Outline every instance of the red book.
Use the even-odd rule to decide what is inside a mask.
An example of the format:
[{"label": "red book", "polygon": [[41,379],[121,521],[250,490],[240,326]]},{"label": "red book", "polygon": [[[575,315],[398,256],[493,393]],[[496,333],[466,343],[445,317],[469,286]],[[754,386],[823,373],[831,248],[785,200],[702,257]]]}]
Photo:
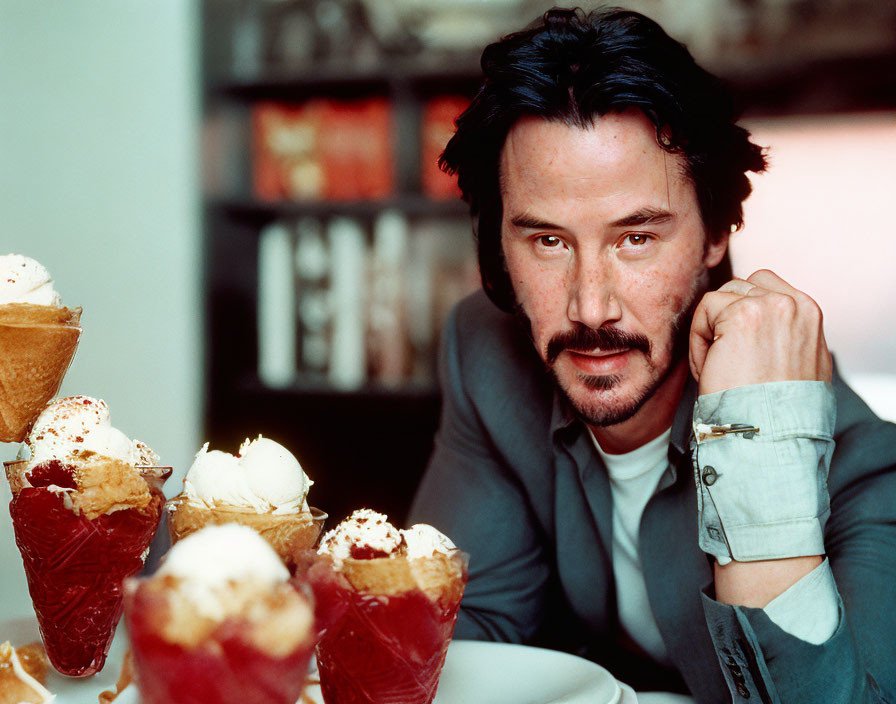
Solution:
[{"label": "red book", "polygon": [[259,103],[253,110],[252,118],[253,140],[253,176],[255,195],[264,200],[337,200],[380,199],[390,196],[394,189],[392,146],[392,108],[387,98],[371,98],[357,101],[313,100],[299,104]]}]

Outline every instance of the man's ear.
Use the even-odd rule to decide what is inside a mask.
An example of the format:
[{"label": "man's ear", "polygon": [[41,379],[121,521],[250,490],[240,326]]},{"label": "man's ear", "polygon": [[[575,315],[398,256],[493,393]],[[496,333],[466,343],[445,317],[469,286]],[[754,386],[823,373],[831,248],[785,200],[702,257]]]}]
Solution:
[{"label": "man's ear", "polygon": [[704,265],[709,269],[718,265],[722,260],[727,250],[729,241],[729,233],[725,232],[708,241],[705,249],[704,260]]}]

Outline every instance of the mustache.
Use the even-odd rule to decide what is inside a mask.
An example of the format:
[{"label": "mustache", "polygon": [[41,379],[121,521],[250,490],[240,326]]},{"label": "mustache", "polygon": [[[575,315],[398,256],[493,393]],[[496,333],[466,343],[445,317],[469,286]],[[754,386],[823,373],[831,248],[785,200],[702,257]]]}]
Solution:
[{"label": "mustache", "polygon": [[628,349],[640,351],[649,357],[651,352],[651,344],[646,336],[634,333],[629,333],[613,327],[603,327],[595,329],[577,322],[572,329],[554,335],[548,343],[546,354],[546,362],[550,367],[563,351],[567,350],[575,352],[590,352],[596,348],[605,351],[623,350]]}]

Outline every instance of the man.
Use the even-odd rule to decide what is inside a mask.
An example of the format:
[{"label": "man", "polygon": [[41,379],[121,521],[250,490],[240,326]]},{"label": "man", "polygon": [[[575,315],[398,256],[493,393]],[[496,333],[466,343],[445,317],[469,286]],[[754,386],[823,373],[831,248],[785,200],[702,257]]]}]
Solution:
[{"label": "man", "polygon": [[445,327],[440,370],[444,401],[436,448],[411,513],[448,533],[470,556],[470,580],[455,636],[550,645],[590,657],[638,688],[688,691],[697,701],[848,702],[896,699],[896,501],[896,427],[878,420],[834,373],[816,303],[768,270],[732,280],[727,257],[728,235],[742,223],[741,203],[751,190],[745,172],[765,169],[763,153],[735,123],[730,101],[718,82],[649,19],[620,9],[585,15],[579,11],[553,10],[535,27],[488,46],[483,56],[484,82],[444,152],[442,166],[455,174],[475,217],[484,292],[460,303]]}]

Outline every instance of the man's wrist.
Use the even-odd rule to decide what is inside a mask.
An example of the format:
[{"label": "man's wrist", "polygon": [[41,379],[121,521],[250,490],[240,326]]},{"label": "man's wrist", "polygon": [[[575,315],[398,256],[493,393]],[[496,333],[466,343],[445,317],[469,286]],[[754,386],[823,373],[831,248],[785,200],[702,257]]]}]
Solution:
[{"label": "man's wrist", "polygon": [[698,397],[694,410],[693,461],[698,497],[700,547],[724,564],[731,560],[752,561],[824,554],[823,527],[830,510],[826,484],[833,444],[835,404],[831,385],[825,382],[789,381],[741,387]]}]

